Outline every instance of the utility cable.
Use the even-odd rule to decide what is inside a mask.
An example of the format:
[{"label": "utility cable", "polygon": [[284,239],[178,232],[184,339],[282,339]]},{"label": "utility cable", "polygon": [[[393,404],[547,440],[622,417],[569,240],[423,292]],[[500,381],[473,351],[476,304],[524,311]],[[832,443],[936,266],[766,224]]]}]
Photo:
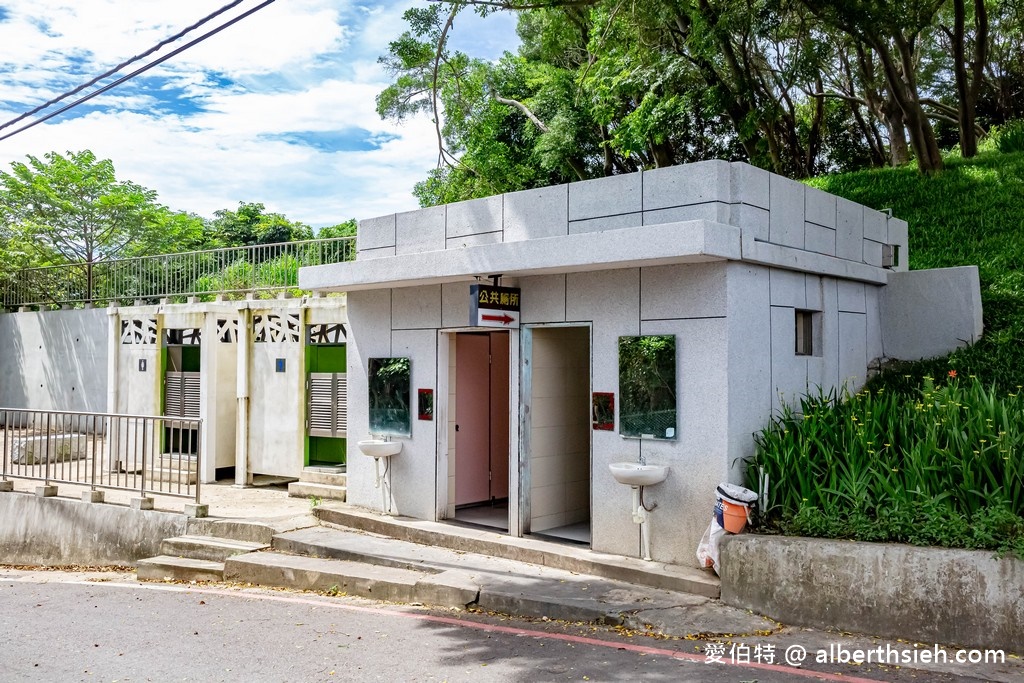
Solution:
[{"label": "utility cable", "polygon": [[122,62],[113,68],[94,78],[36,107],[1,125],[0,130],[8,127],[27,117],[37,113],[77,93],[107,77],[119,72],[124,68],[150,55],[166,45],[176,41],[188,33],[208,22],[219,15],[243,2],[245,0],[235,0],[175,34],[163,40],[151,48]]},{"label": "utility cable", "polygon": [[[145,65],[107,85],[88,94],[68,104],[63,107],[0,137],[0,142],[57,116],[141,74],[145,72],[218,33],[271,4],[277,0],[266,0],[260,4],[185,44],[156,60]],[[59,101],[89,85],[85,84],[73,91],[68,92],[54,101]],[[32,113],[28,112],[9,122],[0,127],[1,129],[10,125]],[[243,0],[237,0],[235,3],[218,11],[215,15],[240,3]],[[101,76],[90,83],[94,83],[106,76]],[[145,54],[151,54],[154,50],[150,50]],[[127,62],[139,61],[134,59]],[[207,21],[203,20],[198,25]]]}]

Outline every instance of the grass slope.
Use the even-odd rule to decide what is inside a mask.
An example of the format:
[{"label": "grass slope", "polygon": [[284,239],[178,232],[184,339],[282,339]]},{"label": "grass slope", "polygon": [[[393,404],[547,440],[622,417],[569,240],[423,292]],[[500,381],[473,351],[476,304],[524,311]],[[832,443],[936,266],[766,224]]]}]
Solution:
[{"label": "grass slope", "polygon": [[918,390],[921,376],[945,374],[948,369],[956,369],[962,374],[971,374],[1008,392],[1024,384],[1024,153],[1003,154],[991,150],[967,161],[954,156],[946,159],[946,170],[934,177],[922,176],[912,167],[863,171],[813,179],[808,184],[877,209],[891,208],[895,216],[908,221],[910,238],[909,249],[911,270],[976,264],[979,268],[984,312],[985,334],[979,342],[946,358],[900,365],[874,381],[873,386],[883,384],[895,390]]}]

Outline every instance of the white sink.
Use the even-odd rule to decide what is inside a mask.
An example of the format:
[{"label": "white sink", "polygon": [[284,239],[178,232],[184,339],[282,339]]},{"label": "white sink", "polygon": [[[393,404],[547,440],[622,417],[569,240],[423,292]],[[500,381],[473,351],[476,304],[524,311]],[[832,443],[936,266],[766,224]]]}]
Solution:
[{"label": "white sink", "polygon": [[358,447],[365,455],[376,458],[386,457],[390,457],[401,452],[402,448],[402,441],[386,441],[378,439],[370,439],[357,442]]},{"label": "white sink", "polygon": [[609,468],[614,478],[620,483],[632,486],[646,486],[660,483],[667,478],[669,467],[662,465],[649,465],[632,462],[620,462],[610,464]]}]

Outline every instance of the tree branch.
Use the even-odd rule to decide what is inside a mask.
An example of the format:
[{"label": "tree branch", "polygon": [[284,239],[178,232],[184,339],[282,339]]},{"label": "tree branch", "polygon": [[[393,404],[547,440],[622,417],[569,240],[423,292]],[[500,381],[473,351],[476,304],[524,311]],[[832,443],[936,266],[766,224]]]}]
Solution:
[{"label": "tree branch", "polygon": [[504,98],[494,93],[493,97],[495,101],[518,109],[529,118],[532,123],[543,133],[549,132],[548,128],[525,104],[515,100]]}]

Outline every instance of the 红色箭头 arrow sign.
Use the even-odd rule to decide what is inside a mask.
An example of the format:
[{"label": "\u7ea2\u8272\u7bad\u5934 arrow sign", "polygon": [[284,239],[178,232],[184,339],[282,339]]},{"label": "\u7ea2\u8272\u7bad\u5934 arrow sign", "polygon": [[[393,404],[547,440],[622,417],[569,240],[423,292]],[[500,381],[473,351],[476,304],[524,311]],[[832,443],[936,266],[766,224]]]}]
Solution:
[{"label": "\u7ea2\u8272\u7bad\u5934 arrow sign", "polygon": [[508,329],[519,328],[520,292],[518,288],[499,287],[490,285],[475,284],[470,287],[471,299],[469,325],[475,327],[491,327]]}]

